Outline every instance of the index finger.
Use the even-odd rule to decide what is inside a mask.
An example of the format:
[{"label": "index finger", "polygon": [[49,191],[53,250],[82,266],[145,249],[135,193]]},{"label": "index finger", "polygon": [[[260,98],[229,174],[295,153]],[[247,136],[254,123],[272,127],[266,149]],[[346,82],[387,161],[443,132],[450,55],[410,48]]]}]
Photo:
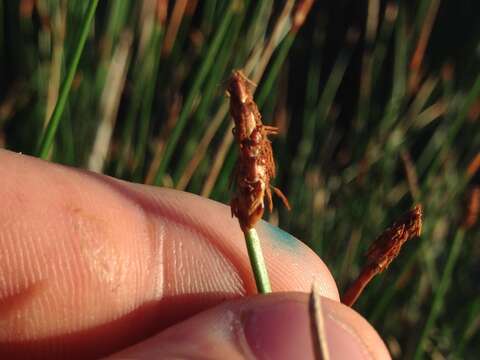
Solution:
[{"label": "index finger", "polygon": [[[75,357],[98,356],[117,350],[149,336],[155,332],[225,300],[253,293],[255,289],[242,234],[236,220],[231,217],[227,206],[186,193],[131,184],[100,175],[68,168],[6,151],[0,151],[0,186],[1,190],[0,232],[0,355],[32,353]],[[321,260],[304,245],[287,234],[264,223],[258,228],[274,291],[309,291],[313,278],[323,284],[322,295],[338,300],[338,293],[331,275]]]}]

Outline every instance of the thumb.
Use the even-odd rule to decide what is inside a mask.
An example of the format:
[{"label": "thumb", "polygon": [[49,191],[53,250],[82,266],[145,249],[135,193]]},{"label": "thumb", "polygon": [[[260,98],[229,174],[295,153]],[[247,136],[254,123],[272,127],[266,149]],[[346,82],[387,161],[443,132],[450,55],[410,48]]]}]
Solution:
[{"label": "thumb", "polygon": [[[257,296],[228,302],[197,315],[162,332],[155,336],[110,357],[111,359],[193,358],[226,359],[315,359],[313,343],[308,295],[303,293],[278,293],[265,296]],[[326,341],[330,359],[390,359],[387,349],[382,341],[370,324],[353,310],[338,302],[322,297],[321,305],[324,322],[323,335]]]}]

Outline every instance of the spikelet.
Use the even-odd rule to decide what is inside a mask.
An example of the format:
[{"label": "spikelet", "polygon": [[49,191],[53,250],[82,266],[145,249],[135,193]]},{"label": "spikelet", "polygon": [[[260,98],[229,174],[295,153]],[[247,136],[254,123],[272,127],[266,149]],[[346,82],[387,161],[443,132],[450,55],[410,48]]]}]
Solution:
[{"label": "spikelet", "polygon": [[386,269],[390,264],[398,255],[404,243],[408,240],[414,237],[420,236],[422,228],[422,209],[421,205],[417,205],[402,216],[381,234],[371,246],[367,252],[367,263],[363,268],[360,274],[343,295],[341,300],[345,305],[349,306],[353,305],[369,282],[378,274]]},{"label": "spikelet", "polygon": [[227,91],[230,98],[230,113],[235,125],[233,130],[234,136],[239,148],[239,155],[232,179],[237,191],[230,204],[232,215],[238,218],[241,228],[245,232],[253,228],[263,215],[266,202],[270,211],[273,209],[272,190],[283,202],[288,209],[290,208],[287,198],[280,190],[271,185],[271,181],[275,176],[275,165],[271,143],[268,136],[278,134],[278,128],[271,126],[264,125],[259,111],[250,90],[251,81],[239,70],[235,70],[230,79]]},{"label": "spikelet", "polygon": [[420,236],[422,225],[422,209],[421,205],[416,205],[415,207],[401,216],[392,226],[388,228],[376,239],[367,252],[368,264],[376,264],[379,268],[380,272],[384,271],[389,265],[398,255],[404,243],[408,240],[414,237]]}]

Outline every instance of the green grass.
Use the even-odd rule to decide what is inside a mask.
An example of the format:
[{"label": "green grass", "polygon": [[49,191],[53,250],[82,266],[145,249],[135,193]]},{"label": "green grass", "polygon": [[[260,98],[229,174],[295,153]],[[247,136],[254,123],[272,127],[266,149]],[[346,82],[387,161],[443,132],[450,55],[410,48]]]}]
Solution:
[{"label": "green grass", "polygon": [[84,21],[81,26],[81,33],[71,63],[68,67],[67,73],[60,89],[58,98],[51,117],[46,126],[46,130],[40,139],[39,147],[36,155],[43,159],[47,159],[55,137],[61,117],[62,117],[75,74],[80,60],[95,13],[98,4],[98,0],[90,0],[87,12],[84,17]]},{"label": "green grass", "polygon": [[[300,31],[291,29],[292,2],[214,1],[190,2],[173,20],[171,7],[166,18],[155,11],[156,1],[74,1],[42,0],[30,11],[19,12],[21,0],[0,3],[0,141],[3,147],[130,180],[174,187],[228,203],[231,195],[229,180],[236,158],[224,86],[233,68],[243,68],[258,86],[255,95],[266,123],[280,125],[282,133],[273,140],[279,174],[274,184],[286,192],[294,208],[290,214],[279,205],[271,219],[303,240],[324,258],[343,290],[361,269],[367,247],[385,227],[414,203],[422,202],[425,214],[423,237],[407,243],[399,258],[365,290],[356,307],[378,330],[396,358],[428,358],[440,355],[461,359],[474,358],[480,339],[477,331],[480,317],[478,274],[480,253],[476,237],[479,228],[460,229],[467,190],[480,175],[466,176],[467,166],[480,149],[480,120],[477,111],[480,95],[480,62],[477,49],[480,38],[480,29],[474,16],[480,9],[476,1],[422,0],[410,5],[382,1],[342,2],[315,6]],[[420,62],[412,64],[415,53]]]}]

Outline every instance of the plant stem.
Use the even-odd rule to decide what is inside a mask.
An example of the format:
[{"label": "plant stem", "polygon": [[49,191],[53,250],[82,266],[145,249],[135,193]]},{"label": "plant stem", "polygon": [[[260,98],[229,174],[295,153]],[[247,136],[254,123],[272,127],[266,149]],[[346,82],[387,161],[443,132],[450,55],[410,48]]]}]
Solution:
[{"label": "plant stem", "polygon": [[244,232],[248,253],[251,265],[257,288],[258,292],[262,294],[269,293],[271,292],[271,287],[269,278],[262,252],[258,235],[255,229],[252,228]]},{"label": "plant stem", "polygon": [[66,104],[71,87],[86,41],[90,28],[99,0],[90,0],[82,26],[79,40],[73,56],[72,62],[68,68],[66,77],[61,87],[59,96],[52,114],[48,122],[47,127],[42,136],[37,152],[37,154],[40,158],[45,159],[48,157],[58,126]]},{"label": "plant stem", "polygon": [[366,286],[379,272],[380,268],[374,264],[369,266],[362,270],[361,274],[358,277],[354,282],[348,289],[342,297],[341,302],[346,305],[351,307],[356,301],[363,291]]}]

